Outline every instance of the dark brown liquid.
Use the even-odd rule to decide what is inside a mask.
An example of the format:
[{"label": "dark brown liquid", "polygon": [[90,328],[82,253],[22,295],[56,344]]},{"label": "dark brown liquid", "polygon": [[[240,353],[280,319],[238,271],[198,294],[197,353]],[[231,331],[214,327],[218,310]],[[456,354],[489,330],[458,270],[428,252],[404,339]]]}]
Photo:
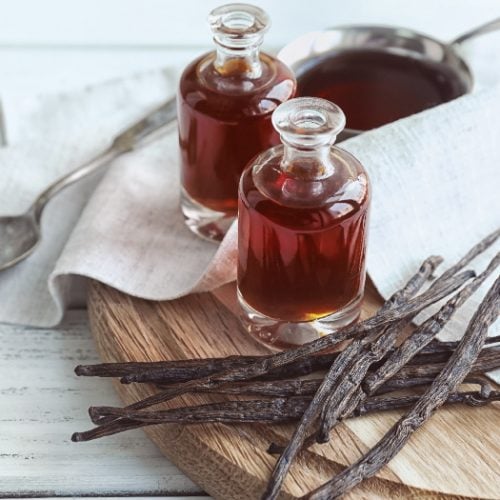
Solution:
[{"label": "dark brown liquid", "polygon": [[295,89],[295,80],[290,70],[282,63],[262,53],[263,76],[256,80],[245,78],[243,68],[231,67],[226,75],[216,72],[210,59],[211,55],[201,57],[188,66],[181,79],[178,98],[179,135],[181,155],[181,171],[182,185],[192,199],[213,210],[233,214],[237,213],[237,195],[239,179],[244,168],[255,155],[279,143],[279,137],[271,124],[271,114],[277,106],[294,95]]},{"label": "dark brown liquid", "polygon": [[448,66],[410,57],[373,50],[363,49],[329,53],[309,62],[297,76],[299,95],[320,97],[330,100],[342,108],[347,118],[347,127],[359,130],[369,130],[451,100],[466,93],[468,88],[458,74]]},{"label": "dark brown liquid", "polygon": [[242,177],[239,211],[238,236],[239,240],[238,287],[245,301],[257,311],[272,318],[296,322],[314,320],[339,311],[361,295],[364,287],[367,218],[369,199],[367,191],[362,201],[346,200],[316,208],[292,208],[281,205],[264,196],[255,185],[248,169]]}]

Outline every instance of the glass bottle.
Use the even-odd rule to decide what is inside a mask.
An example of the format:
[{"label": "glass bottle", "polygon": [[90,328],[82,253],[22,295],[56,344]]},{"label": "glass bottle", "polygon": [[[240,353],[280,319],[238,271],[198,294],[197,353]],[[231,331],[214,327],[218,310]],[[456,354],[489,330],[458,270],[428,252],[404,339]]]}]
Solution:
[{"label": "glass bottle", "polygon": [[240,176],[244,168],[255,155],[279,143],[279,137],[272,127],[271,115],[277,106],[295,95],[296,83],[293,74],[284,63],[260,51],[264,33],[269,29],[270,22],[266,13],[258,7],[245,4],[230,4],[214,9],[209,16],[209,21],[214,37],[216,50],[200,57],[187,66],[181,78],[178,90],[178,119],[181,160],[181,208],[188,226],[200,236],[214,240],[221,240],[237,213],[238,185]]},{"label": "glass bottle", "polygon": [[345,127],[345,115],[339,107],[327,100],[316,98],[294,98],[279,106],[273,114],[273,123],[283,143],[259,155],[242,175],[239,188],[238,241],[238,296],[246,329],[259,340],[275,348],[284,348],[307,342],[354,322],[359,316],[365,281],[365,256],[370,189],[367,175],[359,161],[347,152],[333,145],[337,136]]}]

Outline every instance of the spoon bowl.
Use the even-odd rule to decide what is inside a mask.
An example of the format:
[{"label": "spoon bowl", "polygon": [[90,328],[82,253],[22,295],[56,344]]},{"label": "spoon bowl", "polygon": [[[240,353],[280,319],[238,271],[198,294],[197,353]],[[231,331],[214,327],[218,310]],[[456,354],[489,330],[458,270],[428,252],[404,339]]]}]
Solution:
[{"label": "spoon bowl", "polygon": [[40,240],[40,228],[33,214],[29,213],[19,216],[8,216],[0,217],[0,270],[7,268],[24,259],[33,252]]}]

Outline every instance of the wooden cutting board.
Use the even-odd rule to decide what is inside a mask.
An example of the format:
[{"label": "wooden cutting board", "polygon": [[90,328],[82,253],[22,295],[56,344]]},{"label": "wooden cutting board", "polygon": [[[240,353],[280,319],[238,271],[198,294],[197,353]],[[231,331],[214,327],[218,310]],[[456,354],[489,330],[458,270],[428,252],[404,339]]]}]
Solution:
[{"label": "wooden cutting board", "polygon": [[[234,287],[228,285],[214,294],[198,294],[167,302],[154,302],[134,298],[97,282],[91,282],[89,294],[89,311],[92,329],[103,361],[151,361],[246,354],[262,354],[268,351],[245,334],[235,314],[234,301]],[[434,499],[465,497],[500,499],[500,441],[496,435],[500,426],[500,405],[494,404],[480,409],[458,406],[441,409],[424,428],[418,431],[396,458],[375,477],[365,482],[345,497],[355,499],[419,498]],[[167,424],[147,428],[146,432],[166,456],[214,498],[231,500],[259,498],[275,461],[265,450],[271,441],[279,441],[290,434],[291,427],[286,425],[236,425],[209,424],[186,426]],[[397,419],[401,412],[393,411],[348,420],[337,427],[329,444],[317,445],[302,454],[287,480],[282,498],[291,499],[299,497],[329,479],[345,465],[351,463],[372,446]],[[125,404],[129,404],[154,392],[150,387],[143,385],[122,385],[117,382],[116,387]],[[165,407],[222,400],[222,396],[188,395],[168,403]],[[363,308],[363,316],[371,315],[381,302],[373,288],[369,286]]]}]

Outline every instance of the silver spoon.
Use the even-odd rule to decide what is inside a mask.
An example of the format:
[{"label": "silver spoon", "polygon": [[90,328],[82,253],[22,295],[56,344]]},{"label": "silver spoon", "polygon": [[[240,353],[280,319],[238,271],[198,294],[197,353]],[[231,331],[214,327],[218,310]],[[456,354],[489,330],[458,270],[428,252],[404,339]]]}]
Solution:
[{"label": "silver spoon", "polygon": [[21,215],[0,217],[0,271],[8,268],[28,257],[35,249],[41,238],[40,222],[43,211],[49,200],[65,188],[96,171],[121,155],[132,150],[145,143],[147,139],[151,139],[162,128],[175,119],[176,115],[176,106],[175,99],[171,99],[166,103],[153,111],[115,137],[111,145],[106,150],[83,165],[59,179],[45,189],[36,199],[26,213]]}]

